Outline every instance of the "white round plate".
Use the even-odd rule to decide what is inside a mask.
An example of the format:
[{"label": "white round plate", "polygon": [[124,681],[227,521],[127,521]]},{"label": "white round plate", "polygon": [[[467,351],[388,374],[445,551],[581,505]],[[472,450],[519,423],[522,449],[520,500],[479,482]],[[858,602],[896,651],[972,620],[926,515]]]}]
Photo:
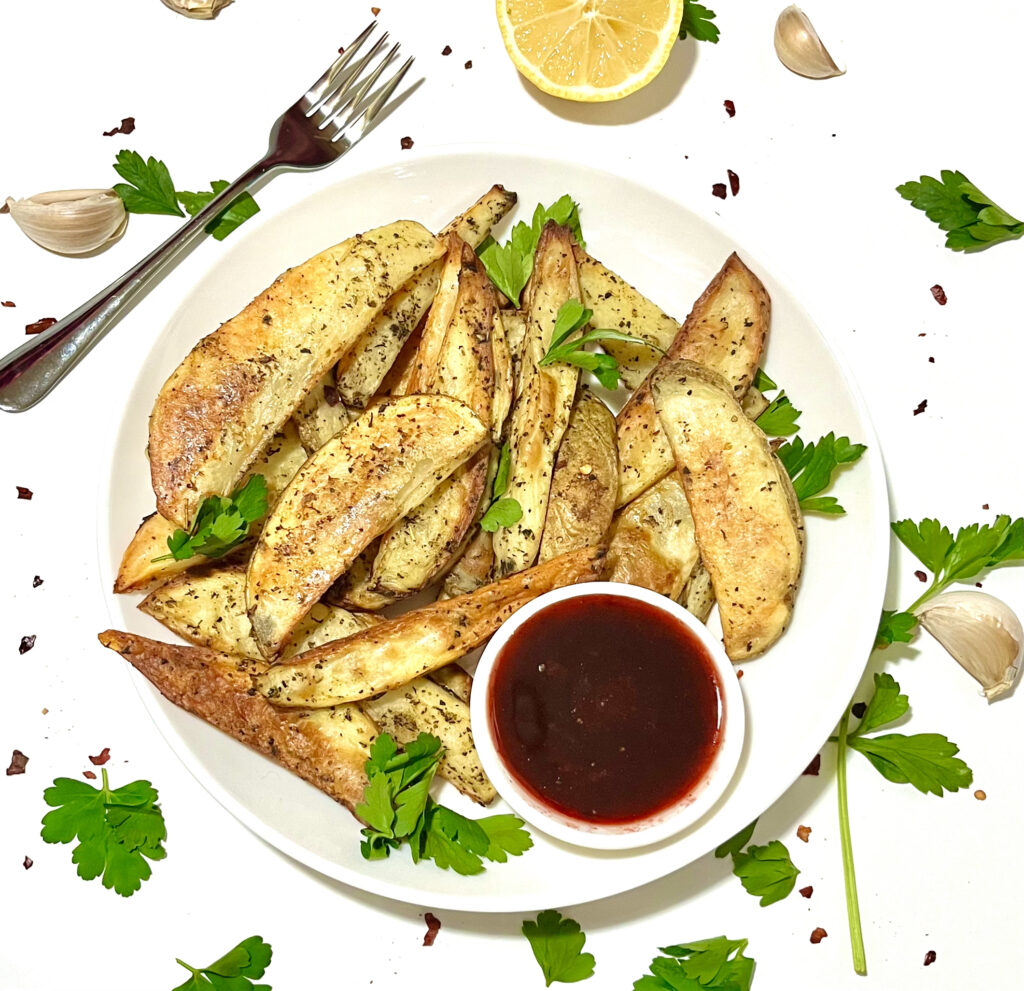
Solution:
[{"label": "white round plate", "polygon": [[[856,687],[872,645],[885,584],[888,555],[888,509],[883,466],[869,418],[848,373],[796,299],[767,268],[698,215],[648,187],[574,163],[509,154],[470,152],[416,160],[349,178],[316,194],[229,244],[220,260],[183,301],[141,369],[113,447],[108,491],[100,522],[101,564],[107,589],[139,520],[154,509],[145,451],[148,413],[162,383],[199,338],[236,313],[283,270],[354,233],[400,218],[413,218],[436,230],[496,181],[518,192],[521,202],[513,219],[529,219],[537,202],[550,203],[567,191],[578,201],[589,251],[680,319],[730,254],[736,249],[770,290],[774,326],[763,365],[803,412],[802,435],[811,440],[830,430],[870,446],[859,464],[843,473],[832,490],[848,512],[840,518],[808,517],[804,576],[791,628],[765,656],[744,666],[747,730],[739,768],[728,791],[701,821],[669,840],[635,851],[584,851],[534,833],[535,846],[524,855],[469,878],[412,861],[402,849],[385,861],[367,862],[360,857],[358,823],[344,808],[280,767],[166,701],[138,675],[140,694],[169,744],[203,785],[248,828],[294,859],[357,888],[417,904],[471,911],[524,911],[582,903],[637,887],[687,865],[745,826],[780,796],[818,751]],[[171,638],[167,630],[135,609],[139,596],[110,596],[113,625],[158,639]],[[440,799],[471,816],[480,812],[445,784]]]}]

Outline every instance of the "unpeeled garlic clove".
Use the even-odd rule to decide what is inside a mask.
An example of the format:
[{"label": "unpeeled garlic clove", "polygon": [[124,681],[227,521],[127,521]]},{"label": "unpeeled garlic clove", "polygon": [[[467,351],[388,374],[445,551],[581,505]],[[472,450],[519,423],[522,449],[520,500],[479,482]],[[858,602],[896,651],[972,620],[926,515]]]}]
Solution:
[{"label": "unpeeled garlic clove", "polygon": [[233,0],[162,0],[166,6],[178,13],[191,18],[200,19],[212,19],[217,15],[221,8],[230,4]]},{"label": "unpeeled garlic clove", "polygon": [[45,248],[62,254],[75,255],[87,253],[120,237],[127,223],[127,214],[121,199],[112,189],[86,189],[47,192],[18,200],[7,198],[6,204],[14,221],[33,241]]},{"label": "unpeeled garlic clove", "polygon": [[822,79],[842,75],[845,71],[838,67],[821,41],[810,20],[796,5],[791,5],[782,11],[777,19],[774,36],[774,45],[779,58],[785,66],[795,73],[809,78]]},{"label": "unpeeled garlic clove", "polygon": [[1002,601],[986,593],[968,590],[943,593],[925,604],[916,611],[919,622],[981,685],[990,703],[1011,691],[1024,655],[1024,630],[1016,614]]}]

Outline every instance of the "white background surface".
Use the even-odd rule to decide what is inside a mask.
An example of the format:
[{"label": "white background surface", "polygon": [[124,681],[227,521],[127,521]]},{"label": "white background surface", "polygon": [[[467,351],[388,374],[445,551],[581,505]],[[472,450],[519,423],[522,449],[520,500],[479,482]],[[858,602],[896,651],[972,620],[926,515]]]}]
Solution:
[{"label": "white background surface", "polygon": [[[890,475],[894,518],[937,516],[952,527],[1022,510],[1015,371],[1023,352],[1015,296],[1024,244],[1008,244],[968,258],[943,249],[940,232],[892,191],[898,182],[958,167],[1011,213],[1024,211],[1013,104],[1023,16],[1001,4],[953,5],[809,11],[849,75],[820,83],[794,77],[779,65],[770,44],[775,8],[737,0],[719,10],[720,45],[679,44],[661,77],[639,96],[605,107],[565,105],[533,92],[506,59],[489,2],[427,4],[391,0],[380,18],[416,55],[426,82],[409,103],[331,171],[280,177],[261,191],[258,223],[343,175],[398,159],[401,135],[415,138],[411,157],[469,141],[537,147],[646,181],[708,217],[770,265],[847,357],[872,408]],[[172,755],[143,710],[123,664],[93,639],[106,624],[95,539],[102,460],[134,374],[169,313],[225,246],[204,242],[124,320],[50,400],[28,414],[0,419],[0,491],[7,531],[0,581],[0,663],[7,695],[0,723],[0,756],[18,747],[30,757],[27,774],[0,779],[0,988],[164,989],[184,979],[174,956],[203,964],[255,931],[275,946],[268,978],[276,990],[335,985],[359,988],[543,987],[516,915],[488,917],[445,911],[435,947],[421,948],[423,910],[359,894],[298,867],[249,834],[215,803]],[[750,938],[758,989],[1010,987],[1016,967],[1022,870],[1013,845],[1024,808],[1019,781],[1019,697],[987,707],[966,675],[933,643],[882,657],[914,704],[907,732],[942,731],[958,743],[988,801],[965,792],[939,799],[885,781],[861,759],[850,760],[851,805],[870,977],[853,976],[846,937],[834,787],[827,750],[820,778],[801,778],[762,819],[756,839],[783,838],[815,894],[762,909],[713,857],[633,893],[575,909],[599,966],[587,988],[629,988],[661,945],[724,933]],[[261,153],[268,124],[366,22],[370,11],[316,0],[240,0],[211,24],[178,18],[155,0],[113,0],[102,7],[63,1],[4,11],[2,196],[111,183],[113,155],[123,146],[162,158],[185,189],[232,177]],[[77,776],[106,745],[115,782],[144,776],[159,788],[170,831],[168,858],[130,901],[75,877],[68,847],[47,847],[38,837],[42,789],[58,775]],[[30,321],[67,312],[167,236],[172,218],[134,217],[121,243],[93,259],[67,260],[38,249],[0,217],[0,300],[0,346],[14,348]],[[897,551],[887,601],[904,606],[919,593],[911,558]],[[1024,571],[998,572],[984,587],[1024,609]],[[723,202],[709,193],[730,167],[741,176],[740,195]],[[129,138],[100,136],[129,114],[138,128]],[[835,609],[843,609],[843,561],[835,562]],[[39,636],[34,650],[20,658],[16,646],[25,633]],[[943,284],[950,303],[938,308],[927,289]],[[32,502],[15,500],[15,484],[35,490]],[[813,827],[807,846],[794,837],[798,823]],[[830,933],[817,947],[807,941],[816,925]]]}]

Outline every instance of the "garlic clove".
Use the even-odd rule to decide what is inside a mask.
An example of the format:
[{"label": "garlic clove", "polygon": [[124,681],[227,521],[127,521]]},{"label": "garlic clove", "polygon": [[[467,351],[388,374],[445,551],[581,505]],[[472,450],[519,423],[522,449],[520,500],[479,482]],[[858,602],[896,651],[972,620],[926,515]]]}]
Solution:
[{"label": "garlic clove", "polygon": [[47,192],[18,200],[9,197],[6,202],[12,218],[28,237],[41,246],[58,253],[70,255],[84,254],[118,239],[126,228],[127,214],[119,196],[112,189],[85,189]]},{"label": "garlic clove", "polygon": [[777,54],[782,63],[793,72],[809,78],[822,79],[842,75],[845,71],[838,67],[821,41],[810,20],[795,4],[781,11],[775,26],[774,43]]},{"label": "garlic clove", "polygon": [[233,0],[163,0],[164,5],[184,16],[197,19],[211,19],[216,17],[221,8],[230,4]]},{"label": "garlic clove", "polygon": [[1024,655],[1024,630],[1018,617],[1004,602],[984,592],[972,591],[956,591],[941,594],[920,607],[916,612],[920,624],[980,683],[990,703],[1011,691]]}]

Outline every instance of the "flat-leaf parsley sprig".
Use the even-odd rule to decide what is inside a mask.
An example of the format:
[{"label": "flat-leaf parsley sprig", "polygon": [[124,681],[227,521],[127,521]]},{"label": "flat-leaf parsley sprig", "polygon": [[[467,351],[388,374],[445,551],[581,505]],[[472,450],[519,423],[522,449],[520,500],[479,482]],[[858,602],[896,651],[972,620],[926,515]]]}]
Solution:
[{"label": "flat-leaf parsley sprig", "polygon": [[720,34],[719,27],[713,23],[716,13],[695,0],[687,0],[684,6],[684,10],[679,32],[679,39],[683,40],[690,36],[699,41],[705,41],[717,44]]},{"label": "flat-leaf parsley sprig", "polygon": [[272,991],[271,985],[254,983],[254,979],[262,978],[272,959],[272,947],[259,936],[255,935],[244,940],[212,964],[202,968],[195,968],[178,958],[176,962],[190,972],[192,976],[172,991]]},{"label": "flat-leaf parsley sprig", "polygon": [[633,991],[750,991],[756,962],[743,954],[749,942],[745,939],[733,940],[721,937],[661,948],[662,955],[653,959],[649,968],[650,972],[633,983]]},{"label": "flat-leaf parsley sprig", "polygon": [[595,958],[591,953],[582,951],[587,939],[579,923],[573,919],[562,917],[557,910],[545,910],[538,914],[536,921],[526,920],[522,923],[522,932],[530,944],[534,956],[544,975],[546,987],[554,982],[575,983],[593,977],[595,966]]},{"label": "flat-leaf parsley sprig", "polygon": [[508,488],[511,463],[511,451],[507,441],[500,450],[498,463],[492,487],[492,500],[480,521],[481,528],[485,531],[493,533],[500,527],[505,528],[512,526],[522,518],[523,513],[521,505],[516,499],[504,495]]},{"label": "flat-leaf parsley sprig", "polygon": [[70,843],[77,838],[78,844],[72,852],[72,861],[78,865],[77,875],[88,881],[101,876],[103,886],[125,897],[133,895],[152,874],[149,861],[162,860],[167,854],[161,843],[166,839],[166,829],[156,790],[149,781],[139,780],[111,790],[107,770],[104,766],[100,788],[94,788],[86,782],[69,778],[58,778],[44,793],[44,801],[53,809],[43,817],[41,836],[46,843]]},{"label": "flat-leaf parsley sprig", "polygon": [[715,857],[720,859],[730,855],[733,863],[733,873],[738,877],[748,893],[760,899],[760,905],[764,907],[783,899],[791,893],[800,872],[792,862],[788,849],[781,841],[775,840],[763,845],[751,845],[744,850],[752,836],[758,820],[754,819],[748,826],[716,848]]}]

